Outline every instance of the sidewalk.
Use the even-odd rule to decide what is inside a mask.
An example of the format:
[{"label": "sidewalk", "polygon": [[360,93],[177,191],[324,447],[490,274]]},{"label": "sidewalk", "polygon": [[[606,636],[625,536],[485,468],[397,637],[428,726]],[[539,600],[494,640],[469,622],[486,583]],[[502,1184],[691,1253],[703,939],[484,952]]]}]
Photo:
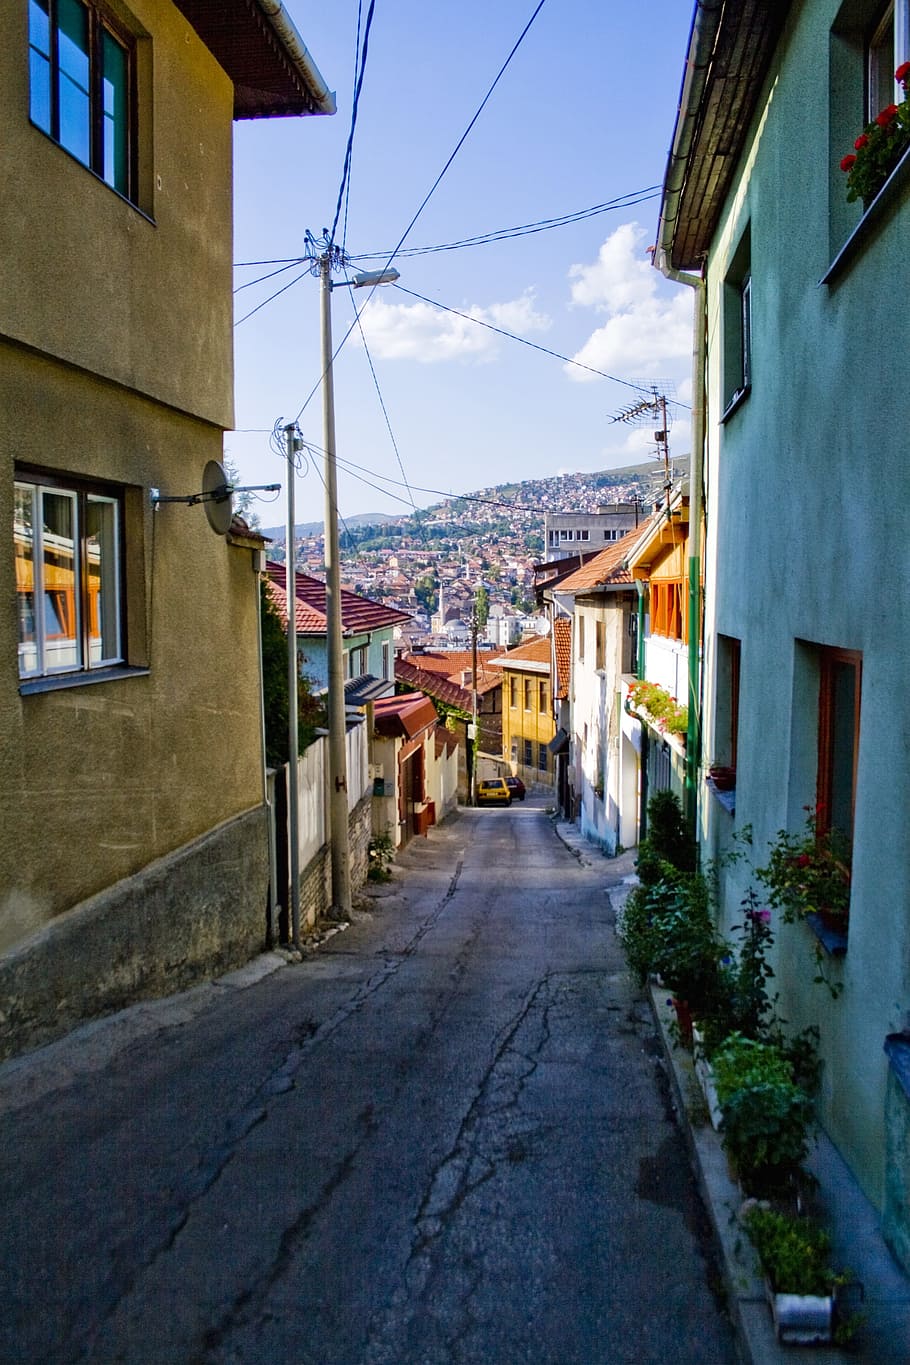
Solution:
[{"label": "sidewalk", "polygon": [[[671,1026],[673,1016],[663,989],[652,986],[649,999],[662,1045],[673,1096],[706,1209],[713,1227],[726,1283],[729,1307],[745,1365],[779,1365],[801,1359],[820,1365],[904,1365],[910,1363],[910,1280],[900,1269],[882,1239],[878,1216],[828,1137],[821,1131],[807,1166],[819,1182],[818,1201],[831,1235],[835,1261],[849,1267],[864,1289],[864,1302],[857,1305],[865,1319],[849,1349],[783,1346],[778,1343],[755,1252],[737,1220],[743,1194],[731,1178],[720,1137],[710,1124],[690,1053],[674,1042]],[[635,879],[609,892],[614,911],[621,908]]]}]

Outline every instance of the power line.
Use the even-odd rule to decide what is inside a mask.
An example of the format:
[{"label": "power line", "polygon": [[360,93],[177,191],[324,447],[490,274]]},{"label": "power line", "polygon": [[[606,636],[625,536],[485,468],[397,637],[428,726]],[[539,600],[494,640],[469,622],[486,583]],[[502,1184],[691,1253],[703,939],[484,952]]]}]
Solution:
[{"label": "power line", "polygon": [[[419,247],[401,249],[396,254],[400,256],[427,254],[504,240],[530,233],[546,231],[575,223],[600,214],[634,206],[659,196],[660,186],[650,186],[623,194],[610,201],[573,212],[512,227],[494,230],[451,242]],[[293,258],[277,258],[235,262],[234,269],[242,269],[273,265],[289,268],[304,263],[305,257],[298,256]],[[351,260],[388,259],[389,252],[373,252],[351,253]],[[254,280],[238,288],[245,288],[260,281]],[[260,278],[269,279],[271,274]]]},{"label": "power line", "polygon": [[[556,352],[471,315],[449,307],[398,284],[394,284],[396,289],[443,311],[472,322],[493,332],[520,343],[547,355],[596,375],[640,391],[642,387],[641,382],[636,383],[605,372]],[[678,402],[678,406],[686,407],[687,405]]]},{"label": "power line", "polygon": [[[361,321],[352,297],[352,304],[364,349],[369,365],[374,384],[389,435],[401,473],[410,494],[410,489],[399,449],[391,424],[371,356],[363,330]],[[411,494],[411,504],[417,509]]]},{"label": "power line", "polygon": [[[450,242],[424,247],[405,248],[395,253],[399,257],[411,257],[500,242],[538,233],[573,224],[604,213],[630,207],[659,197],[660,187],[654,186],[622,196],[612,201],[551,219],[545,219],[511,228],[497,230]],[[352,258],[361,261],[386,258],[389,252],[356,253]]]},{"label": "power line", "polygon": [[334,243],[335,235],[349,179],[359,102],[365,71],[369,41],[369,37],[375,6],[375,0],[370,0],[364,31],[363,44],[355,64],[356,77],[352,105],[351,122],[333,223],[328,238],[330,244]]}]

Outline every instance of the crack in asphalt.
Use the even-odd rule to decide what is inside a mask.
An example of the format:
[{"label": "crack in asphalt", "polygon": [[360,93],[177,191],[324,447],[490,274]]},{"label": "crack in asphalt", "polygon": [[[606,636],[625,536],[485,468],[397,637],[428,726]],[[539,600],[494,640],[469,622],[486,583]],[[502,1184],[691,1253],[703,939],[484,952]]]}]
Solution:
[{"label": "crack in asphalt", "polygon": [[[269,1116],[268,1102],[294,1089],[297,1073],[309,1053],[333,1034],[394,976],[435,924],[457,891],[465,858],[461,852],[445,892],[421,923],[402,951],[369,979],[321,1025],[307,1019],[297,1026],[298,1040],[263,1081],[247,1103],[225,1120],[220,1139],[203,1152],[194,1168],[176,1183],[167,1206],[151,1213],[141,1227],[111,1250],[111,1269],[101,1284],[94,1286],[90,1300],[79,1301],[69,1316],[66,1333],[70,1353],[64,1358],[69,1365],[91,1356],[93,1344],[144,1274],[151,1270],[159,1259],[173,1249],[196,1204],[214,1187],[246,1136]],[[340,1180],[333,1177],[326,1182],[319,1199],[287,1232],[293,1244],[327,1199],[349,1173],[360,1143],[339,1162]],[[234,1307],[241,1311],[250,1294],[240,1295]],[[73,1341],[74,1335],[81,1339],[77,1346]],[[229,1323],[232,1310],[225,1317]]]},{"label": "crack in asphalt", "polygon": [[[512,1019],[501,1029],[487,1065],[476,1086],[474,1096],[464,1114],[449,1152],[439,1161],[430,1176],[428,1189],[414,1218],[414,1237],[403,1275],[406,1288],[395,1293],[390,1304],[374,1316],[367,1330],[362,1357],[364,1365],[396,1365],[396,1347],[388,1343],[398,1341],[402,1323],[413,1319],[417,1303],[425,1298],[434,1281],[433,1248],[467,1200],[496,1174],[501,1163],[524,1159],[525,1151],[516,1151],[514,1134],[495,1145],[491,1156],[482,1156],[476,1149],[476,1134],[482,1122],[517,1105],[526,1080],[536,1069],[540,1054],[550,1039],[548,999],[541,1012],[537,1044],[529,1055],[512,1047],[517,1035],[536,1007],[542,993],[550,991],[549,972],[532,987]],[[526,1064],[505,1078],[498,1074],[508,1053]],[[491,1091],[497,1086],[508,1086],[509,1098],[489,1103]],[[463,1326],[456,1335],[462,1336],[469,1328]]]}]

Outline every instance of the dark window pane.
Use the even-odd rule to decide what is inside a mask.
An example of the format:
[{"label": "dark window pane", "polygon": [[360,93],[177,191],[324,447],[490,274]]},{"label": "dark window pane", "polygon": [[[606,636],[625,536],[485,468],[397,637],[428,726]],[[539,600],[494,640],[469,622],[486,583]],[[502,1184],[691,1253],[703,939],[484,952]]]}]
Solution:
[{"label": "dark window pane", "polygon": [[852,834],[853,812],[853,785],[855,740],[856,668],[850,663],[835,662],[832,671],[832,735],[831,825],[850,838]]},{"label": "dark window pane", "polygon": [[106,30],[102,40],[103,64],[102,81],[103,103],[103,132],[104,162],[102,173],[106,182],[125,195],[128,189],[128,55],[125,48]]},{"label": "dark window pane", "polygon": [[30,0],[29,11],[30,115],[34,123],[47,133],[51,132],[50,69],[50,31],[48,9],[48,0]]},{"label": "dark window pane", "polygon": [[59,0],[58,17],[58,88],[60,131],[60,144],[85,164],[90,166],[91,154],[89,75],[88,18],[86,8],[77,0]]}]

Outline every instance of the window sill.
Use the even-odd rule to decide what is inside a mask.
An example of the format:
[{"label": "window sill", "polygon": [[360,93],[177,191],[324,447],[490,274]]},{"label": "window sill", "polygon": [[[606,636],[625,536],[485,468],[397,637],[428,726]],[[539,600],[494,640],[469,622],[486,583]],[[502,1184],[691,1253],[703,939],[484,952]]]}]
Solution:
[{"label": "window sill", "polygon": [[884,1045],[884,1049],[888,1058],[890,1067],[905,1095],[910,1099],[910,1036],[906,1032],[887,1035]]},{"label": "window sill", "polygon": [[100,668],[84,672],[55,674],[21,681],[19,685],[19,693],[24,696],[104,683],[132,677],[148,676],[151,670],[146,667],[133,667],[126,665],[116,665],[106,668]]},{"label": "window sill", "polygon": [[869,206],[831,263],[819,282],[821,284],[833,284],[863,248],[883,221],[885,216],[896,201],[901,191],[910,181],[910,148],[908,148],[875,198]]},{"label": "window sill", "polygon": [[706,778],[706,785],[714,798],[731,816],[735,816],[735,801],[736,793],[735,788],[727,790],[720,790],[711,778]]},{"label": "window sill", "polygon": [[725,423],[744,403],[751,393],[751,384],[747,384],[742,388],[736,391],[733,395],[720,417],[721,423]]},{"label": "window sill", "polygon": [[841,957],[846,955],[848,944],[847,934],[831,927],[823,921],[819,915],[810,912],[805,918],[808,926],[824,949],[830,956]]}]

